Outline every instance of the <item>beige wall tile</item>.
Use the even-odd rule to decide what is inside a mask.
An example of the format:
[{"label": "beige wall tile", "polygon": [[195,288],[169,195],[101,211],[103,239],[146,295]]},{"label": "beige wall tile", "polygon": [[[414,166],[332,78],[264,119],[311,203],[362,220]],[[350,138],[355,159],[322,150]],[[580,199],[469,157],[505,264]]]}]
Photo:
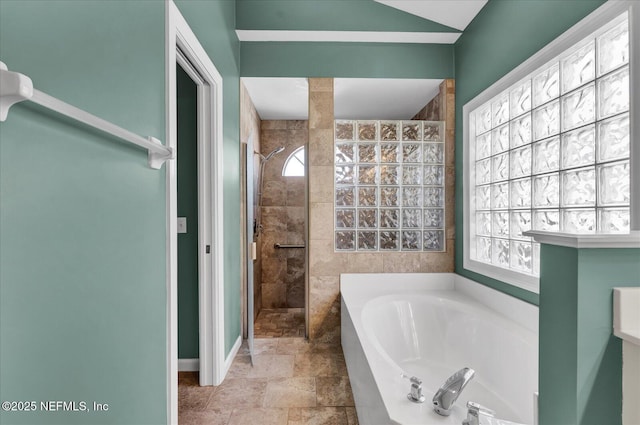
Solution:
[{"label": "beige wall tile", "polygon": [[282,308],[286,307],[286,296],[287,288],[285,282],[279,283],[264,283],[261,285],[262,295],[262,308]]},{"label": "beige wall tile", "polygon": [[353,253],[345,253],[340,255],[346,255],[348,259],[348,266],[345,272],[350,273],[383,273],[383,259],[384,253],[365,253],[355,252]]},{"label": "beige wall tile", "polygon": [[315,77],[313,78],[309,78],[308,81],[309,87],[309,91],[329,91],[333,92],[333,78],[319,78]]},{"label": "beige wall tile", "polygon": [[325,203],[314,202],[310,204],[310,215],[309,219],[310,231],[310,239],[319,240],[329,240],[333,241],[333,227],[334,223],[333,216],[334,214],[333,203]]},{"label": "beige wall tile", "polygon": [[[286,252],[283,250],[275,249],[274,245],[277,243],[281,243],[285,242],[283,235],[283,231],[262,230],[264,231],[261,235],[262,239],[261,249],[262,247],[262,259],[265,260],[269,258],[275,258],[286,259]],[[261,262],[266,263],[266,260]]]},{"label": "beige wall tile", "polygon": [[286,205],[287,201],[287,185],[286,181],[272,180],[270,181],[264,181],[263,187],[262,202],[263,207],[266,206],[279,206]]},{"label": "beige wall tile", "polygon": [[420,262],[421,258],[420,257],[421,253],[415,252],[403,252],[399,253],[383,253],[383,273],[415,273],[420,271],[421,267]]},{"label": "beige wall tile", "polygon": [[286,206],[305,206],[305,198],[306,182],[305,177],[285,177],[286,185]]},{"label": "beige wall tile", "polygon": [[453,259],[452,250],[449,249],[449,245],[451,241],[446,241],[447,245],[447,251],[440,253],[421,253],[421,267],[419,272],[426,273],[438,273],[453,272]]},{"label": "beige wall tile", "polygon": [[[288,279],[294,261],[303,261],[304,250],[274,250],[274,243],[291,244],[304,244],[306,239],[305,230],[306,215],[305,206],[306,177],[288,177],[282,176],[283,167],[288,157],[298,148],[308,144],[308,120],[270,120],[263,123],[260,137],[264,140],[262,154],[267,155],[278,146],[285,146],[285,151],[274,156],[267,162],[263,162],[264,176],[262,218],[263,229],[261,251],[261,261],[263,268],[261,283],[270,285],[289,284],[286,288],[279,286],[265,287],[269,292],[261,304],[264,308],[285,307],[297,307],[302,296],[301,305],[304,305],[304,288],[300,290],[298,280],[303,281],[303,276],[296,280]],[[295,305],[289,305],[290,300],[295,301]]]},{"label": "beige wall tile", "polygon": [[[261,141],[260,151],[263,155],[267,154],[274,150],[277,147],[282,146],[286,146],[286,142],[289,136],[289,130],[283,129],[270,129],[268,130],[262,129],[260,135],[260,143]],[[283,125],[287,125],[283,121]],[[280,154],[281,156],[284,152]]]},{"label": "beige wall tile", "polygon": [[261,123],[261,130],[274,130],[283,129],[281,130],[287,129],[287,121],[283,120],[262,120]]},{"label": "beige wall tile", "polygon": [[329,129],[323,129],[311,129],[309,132],[309,164],[313,166],[322,165],[328,165],[333,166],[334,162],[334,149],[333,128]]},{"label": "beige wall tile", "polygon": [[265,232],[277,232],[281,233],[287,231],[287,211],[286,207],[282,206],[269,206],[265,207],[262,207],[262,223]]},{"label": "beige wall tile", "polygon": [[348,269],[348,254],[346,255],[342,253],[334,253],[333,239],[323,240],[311,239],[309,245],[311,251],[309,263],[310,276],[333,276],[337,277],[342,272]]},{"label": "beige wall tile", "polygon": [[333,202],[333,195],[334,197],[333,187],[334,171],[333,166],[309,166],[309,202]]},{"label": "beige wall tile", "polygon": [[340,301],[338,295],[335,299],[330,309],[325,312],[323,316],[321,312],[311,310],[314,318],[311,322],[310,329],[311,338],[315,341],[330,344],[339,344],[341,336],[340,318]]},{"label": "beige wall tile", "polygon": [[287,129],[296,130],[305,130],[305,132],[308,128],[308,121],[306,120],[288,120],[286,121]]},{"label": "beige wall tile", "polygon": [[312,92],[309,93],[309,129],[332,129],[333,127],[334,116],[333,101],[333,91],[321,92]]},{"label": "beige wall tile", "polygon": [[340,333],[340,307],[339,284],[339,275],[333,276],[317,276],[311,275],[309,279],[310,290],[312,295],[310,302],[310,332],[313,339],[319,340],[325,342],[338,342]]}]

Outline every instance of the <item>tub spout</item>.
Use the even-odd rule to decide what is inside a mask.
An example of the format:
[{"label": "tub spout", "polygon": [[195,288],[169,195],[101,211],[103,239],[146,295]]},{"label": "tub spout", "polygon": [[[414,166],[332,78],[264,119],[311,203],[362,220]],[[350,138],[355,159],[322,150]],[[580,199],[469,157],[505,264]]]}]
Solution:
[{"label": "tub spout", "polygon": [[475,371],[472,369],[466,367],[458,371],[448,378],[436,393],[433,398],[434,411],[439,414],[445,416],[449,416],[453,405],[469,381],[474,377]]}]

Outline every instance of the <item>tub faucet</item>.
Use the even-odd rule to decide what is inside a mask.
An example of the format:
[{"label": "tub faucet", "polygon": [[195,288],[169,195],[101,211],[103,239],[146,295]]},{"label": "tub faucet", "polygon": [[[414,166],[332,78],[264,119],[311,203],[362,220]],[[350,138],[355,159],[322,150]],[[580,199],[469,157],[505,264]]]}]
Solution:
[{"label": "tub faucet", "polygon": [[474,377],[475,371],[472,369],[466,367],[458,371],[448,378],[436,393],[433,398],[434,411],[443,416],[449,416],[451,412],[450,411],[454,403],[470,380]]}]

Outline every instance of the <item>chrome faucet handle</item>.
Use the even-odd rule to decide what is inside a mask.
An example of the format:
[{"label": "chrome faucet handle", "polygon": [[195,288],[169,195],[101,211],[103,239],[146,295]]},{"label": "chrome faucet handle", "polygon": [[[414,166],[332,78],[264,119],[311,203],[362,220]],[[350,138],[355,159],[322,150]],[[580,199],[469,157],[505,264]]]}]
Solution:
[{"label": "chrome faucet handle", "polygon": [[411,384],[410,392],[407,394],[407,398],[411,401],[415,403],[422,403],[426,400],[422,392],[422,380],[415,376],[410,377],[403,373],[401,375],[402,377],[410,380]]},{"label": "chrome faucet handle", "polygon": [[462,423],[462,425],[480,425],[480,416],[489,417],[494,417],[495,413],[494,411],[483,406],[478,403],[472,401],[468,401],[467,404],[468,411],[467,413],[467,417]]}]

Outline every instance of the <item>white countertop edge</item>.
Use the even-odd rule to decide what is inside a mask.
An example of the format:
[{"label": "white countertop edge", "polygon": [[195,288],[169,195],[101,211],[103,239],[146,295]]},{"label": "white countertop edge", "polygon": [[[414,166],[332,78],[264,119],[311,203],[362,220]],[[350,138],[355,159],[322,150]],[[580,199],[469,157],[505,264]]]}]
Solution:
[{"label": "white countertop edge", "polygon": [[617,287],[613,289],[613,331],[614,335],[624,340],[634,344],[640,346],[640,287]]},{"label": "white countertop edge", "polygon": [[633,231],[628,234],[588,234],[580,235],[556,232],[540,231],[531,230],[522,233],[525,236],[533,237],[536,242],[546,244],[576,248],[640,248],[640,231]]},{"label": "white countertop edge", "polygon": [[640,332],[636,331],[632,331],[628,332],[623,330],[614,330],[614,335],[619,338],[623,340],[638,346],[640,346]]}]

